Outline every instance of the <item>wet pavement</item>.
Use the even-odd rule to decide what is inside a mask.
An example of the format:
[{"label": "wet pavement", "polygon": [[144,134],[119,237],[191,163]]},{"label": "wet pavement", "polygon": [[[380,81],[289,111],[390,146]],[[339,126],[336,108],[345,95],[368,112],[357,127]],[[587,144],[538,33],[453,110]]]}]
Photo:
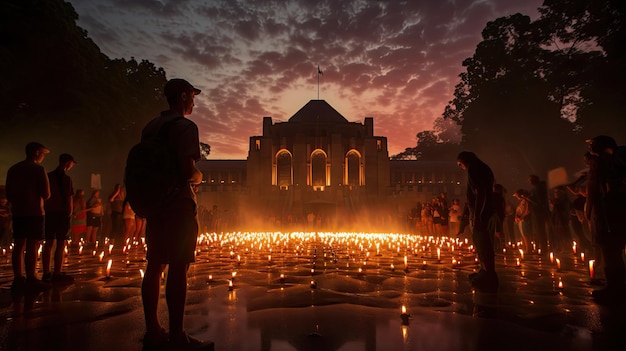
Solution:
[{"label": "wet pavement", "polygon": [[[608,307],[595,305],[590,295],[595,286],[591,284],[588,260],[572,249],[552,253],[523,253],[510,245],[496,257],[500,286],[497,294],[486,294],[472,290],[467,275],[479,269],[471,245],[460,239],[440,239],[398,234],[376,235],[337,233],[227,233],[203,236],[198,246],[197,262],[190,267],[185,322],[187,331],[198,339],[215,341],[215,350],[501,350],[626,350],[626,307],[622,305]],[[12,294],[10,288],[12,277],[9,252],[0,255],[0,350],[141,350],[144,324],[140,293],[141,275],[145,265],[143,244],[125,248],[70,250],[64,271],[76,278],[74,284],[54,287],[43,292],[31,294]],[[168,325],[163,287],[159,311],[163,325]],[[406,324],[401,317],[402,305],[409,316]]]}]

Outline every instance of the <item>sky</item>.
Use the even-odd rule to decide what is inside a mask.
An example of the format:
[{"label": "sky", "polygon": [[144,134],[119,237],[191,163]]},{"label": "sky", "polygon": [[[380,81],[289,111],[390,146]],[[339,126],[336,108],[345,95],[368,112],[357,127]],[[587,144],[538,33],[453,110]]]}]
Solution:
[{"label": "sky", "polygon": [[200,141],[211,145],[210,159],[243,159],[247,157],[250,136],[262,135],[262,117],[271,116],[274,122],[285,122],[310,100],[324,99],[350,122],[363,122],[365,117],[374,117],[374,135],[387,137],[390,156],[415,146],[417,132],[433,129],[433,121],[441,116],[463,71],[462,60],[472,56],[487,21],[521,12],[536,20],[542,0],[416,0],[412,1],[330,0],[222,0],[70,0],[79,16],[78,24],[109,58],[147,60],[164,69],[168,78],[184,78],[203,91],[196,99],[194,112],[190,117],[199,127]]}]

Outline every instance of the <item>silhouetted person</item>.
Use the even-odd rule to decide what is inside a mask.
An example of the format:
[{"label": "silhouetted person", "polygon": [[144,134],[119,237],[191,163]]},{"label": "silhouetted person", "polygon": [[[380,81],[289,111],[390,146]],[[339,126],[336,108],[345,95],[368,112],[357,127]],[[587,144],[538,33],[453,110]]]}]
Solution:
[{"label": "silhouetted person", "polygon": [[604,270],[607,284],[605,288],[593,291],[592,296],[597,303],[606,304],[624,301],[626,297],[626,271],[623,259],[623,252],[626,240],[626,152],[619,148],[612,137],[601,135],[588,140],[590,152],[598,157],[595,162],[591,162],[589,172],[587,184],[587,199],[585,211],[587,218],[591,220],[593,231],[593,240],[600,246],[605,266]]},{"label": "silhouetted person", "polygon": [[173,79],[168,81],[164,88],[164,93],[168,101],[169,108],[147,124],[142,132],[142,141],[157,136],[164,123],[170,122],[167,138],[168,144],[176,151],[180,189],[175,197],[152,214],[148,215],[146,232],[147,254],[147,266],[142,285],[142,297],[147,330],[144,339],[145,348],[158,347],[168,339],[168,335],[160,325],[157,314],[161,274],[169,264],[166,286],[166,298],[169,315],[169,338],[170,348],[184,350],[200,347],[203,343],[190,337],[184,332],[183,321],[187,288],[187,273],[190,263],[195,261],[195,251],[198,232],[196,196],[192,189],[192,184],[200,184],[203,175],[194,164],[201,159],[197,126],[194,122],[184,117],[192,113],[194,105],[194,97],[201,92],[183,79]]},{"label": "silhouetted person", "polygon": [[[36,290],[45,288],[49,285],[36,278],[36,270],[37,252],[40,242],[44,237],[45,214],[44,201],[50,197],[50,188],[47,173],[41,164],[44,158],[50,151],[38,142],[31,142],[26,145],[26,159],[10,167],[7,173],[6,182],[6,195],[12,205],[14,248],[12,254],[12,264],[14,276],[12,291],[29,290]],[[22,264],[24,264],[26,277],[22,275]]]},{"label": "silhouetted person", "polygon": [[548,195],[546,182],[541,180],[537,175],[530,175],[528,179],[531,186],[529,192],[530,212],[531,231],[531,235],[538,247],[547,250],[549,245],[549,235],[548,231],[550,215]]},{"label": "silhouetted person", "polygon": [[[47,282],[66,282],[71,283],[74,279],[68,275],[61,274],[65,250],[65,245],[70,227],[70,223],[73,212],[73,199],[74,191],[72,179],[65,173],[74,166],[76,162],[72,156],[64,153],[59,156],[59,163],[55,170],[48,173],[48,177],[50,186],[50,197],[45,202],[45,208],[46,212],[45,219],[45,243],[42,254],[43,280]],[[56,248],[54,252],[54,273],[50,271],[51,265],[50,261],[52,253],[52,249],[56,242]]]},{"label": "silhouetted person", "polygon": [[472,237],[482,268],[479,272],[469,276],[474,287],[484,291],[493,292],[497,290],[499,282],[495,269],[495,254],[493,245],[497,219],[497,213],[494,202],[493,190],[495,182],[493,173],[489,166],[482,161],[472,152],[464,151],[457,156],[457,164],[468,173],[467,198],[464,216],[468,216],[472,229]]}]

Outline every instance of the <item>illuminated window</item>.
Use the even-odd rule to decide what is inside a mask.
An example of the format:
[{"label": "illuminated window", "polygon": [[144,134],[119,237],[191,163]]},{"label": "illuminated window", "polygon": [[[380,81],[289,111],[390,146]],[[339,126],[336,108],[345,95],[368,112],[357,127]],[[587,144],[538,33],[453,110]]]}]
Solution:
[{"label": "illuminated window", "polygon": [[261,144],[260,139],[256,139],[255,142],[255,144],[256,150],[260,150],[261,146]]},{"label": "illuminated window", "polygon": [[323,151],[318,149],[313,152],[311,156],[311,184],[315,190],[323,190],[326,183],[326,155]]},{"label": "illuminated window", "polygon": [[377,150],[380,151],[382,150],[382,140],[378,139],[377,138],[376,144],[377,142],[376,147],[377,145]]},{"label": "illuminated window", "polygon": [[292,183],[292,156],[287,150],[283,150],[278,153],[276,161],[277,169],[277,184],[280,189],[287,190]]},{"label": "illuminated window", "polygon": [[346,184],[352,186],[357,186],[361,185],[360,178],[361,180],[360,159],[360,154],[356,150],[352,150],[347,153],[346,159]]}]

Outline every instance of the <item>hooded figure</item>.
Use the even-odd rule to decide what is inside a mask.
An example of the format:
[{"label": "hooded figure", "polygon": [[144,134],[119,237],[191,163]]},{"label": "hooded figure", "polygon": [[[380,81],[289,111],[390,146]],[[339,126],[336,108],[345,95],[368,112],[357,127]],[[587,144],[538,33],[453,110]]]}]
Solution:
[{"label": "hooded figure", "polygon": [[495,269],[494,237],[497,223],[497,213],[495,205],[493,192],[495,181],[493,173],[489,166],[482,161],[472,152],[464,151],[457,156],[457,164],[468,173],[467,190],[466,194],[467,199],[464,216],[470,219],[472,230],[472,237],[481,265],[481,270],[477,273],[471,274],[470,279],[474,287],[487,291],[496,291],[498,286],[498,279]]}]

